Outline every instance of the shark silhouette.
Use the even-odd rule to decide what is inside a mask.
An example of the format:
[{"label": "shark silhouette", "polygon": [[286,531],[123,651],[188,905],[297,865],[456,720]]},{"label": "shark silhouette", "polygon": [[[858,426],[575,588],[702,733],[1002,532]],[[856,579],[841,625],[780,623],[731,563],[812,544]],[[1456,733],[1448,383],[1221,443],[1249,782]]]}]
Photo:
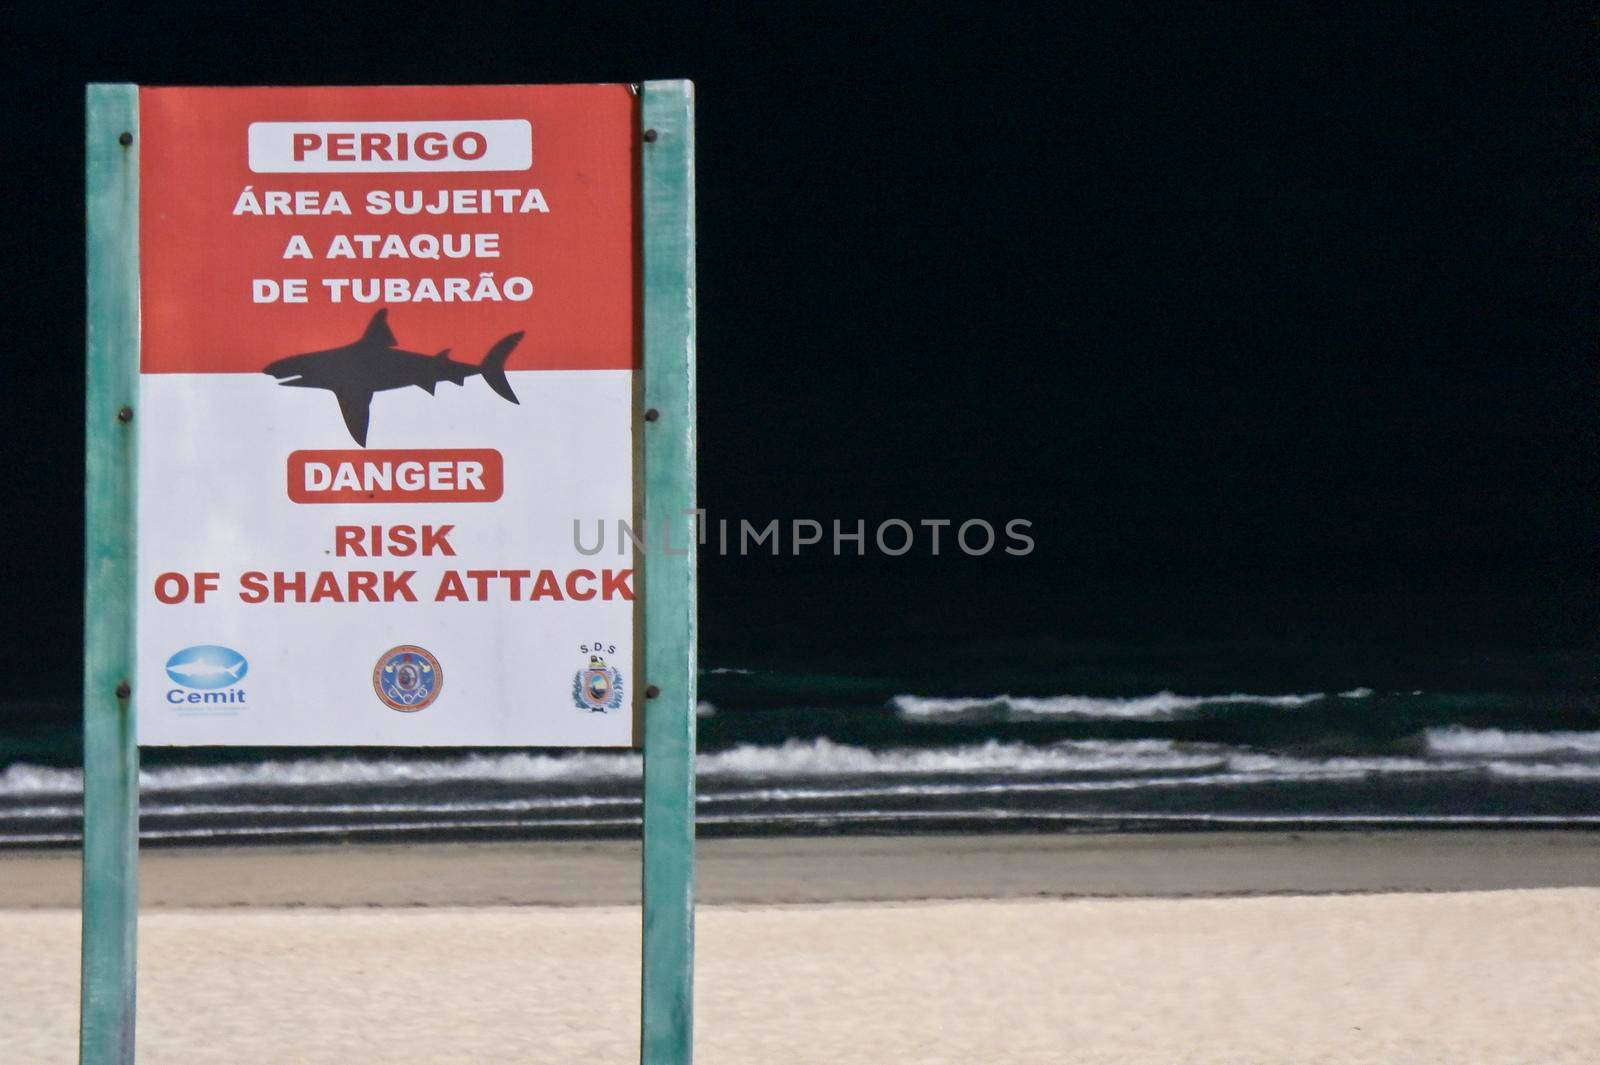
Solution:
[{"label": "shark silhouette", "polygon": [[477,367],[449,359],[450,348],[431,356],[399,349],[387,320],[387,307],[376,311],[359,340],[342,347],[287,356],[271,363],[263,370],[284,386],[326,389],[334,393],[351,437],[365,448],[369,424],[371,398],[376,392],[415,386],[434,394],[437,384],[447,381],[460,386],[471,376],[480,374],[495,392],[514,405],[519,403],[503,370],[509,355],[525,334],[521,331],[510,334],[495,343]]}]

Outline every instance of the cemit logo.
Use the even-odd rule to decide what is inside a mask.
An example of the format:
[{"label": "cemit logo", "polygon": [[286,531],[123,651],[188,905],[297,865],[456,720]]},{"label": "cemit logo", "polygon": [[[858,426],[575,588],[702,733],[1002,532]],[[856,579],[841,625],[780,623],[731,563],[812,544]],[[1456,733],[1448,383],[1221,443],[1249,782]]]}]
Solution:
[{"label": "cemit logo", "polygon": [[206,704],[240,704],[246,701],[245,691],[237,685],[248,672],[248,661],[242,654],[230,648],[218,645],[197,645],[178,651],[167,660],[165,669],[171,680],[189,690],[170,689],[166,694],[166,700],[173,705]]}]

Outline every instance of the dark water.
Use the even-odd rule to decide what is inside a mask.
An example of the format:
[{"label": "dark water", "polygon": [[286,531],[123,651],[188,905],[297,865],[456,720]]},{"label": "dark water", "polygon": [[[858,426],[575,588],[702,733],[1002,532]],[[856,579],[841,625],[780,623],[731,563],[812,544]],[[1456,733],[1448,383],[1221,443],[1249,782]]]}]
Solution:
[{"label": "dark water", "polygon": [[[1283,827],[1600,826],[1600,705],[1589,656],[1485,655],[1371,667],[1369,680],[1316,666],[1275,666],[1264,656],[1195,655],[1177,668],[1104,654],[1092,665],[1031,672],[1001,650],[972,662],[922,662],[916,675],[814,674],[742,663],[701,673],[699,821],[701,834],[1061,831]],[[440,838],[608,837],[636,835],[640,824],[640,759],[632,753],[500,751],[269,751],[209,749],[145,751],[141,828],[148,843]],[[6,702],[0,724],[0,847],[71,846],[81,830],[77,735],[69,704]]]}]

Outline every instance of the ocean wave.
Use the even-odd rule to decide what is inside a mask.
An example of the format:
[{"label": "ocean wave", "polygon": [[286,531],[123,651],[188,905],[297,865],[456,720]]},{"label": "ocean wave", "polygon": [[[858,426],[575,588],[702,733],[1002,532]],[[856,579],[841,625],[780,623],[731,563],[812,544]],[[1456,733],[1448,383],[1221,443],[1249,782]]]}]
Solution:
[{"label": "ocean wave", "polygon": [[[1202,774],[1155,777],[1122,777],[1072,780],[885,784],[852,787],[792,786],[702,791],[695,797],[699,807],[745,804],[799,804],[880,799],[958,799],[984,796],[1073,794],[1167,788],[1237,786],[1291,781],[1300,778],[1292,773],[1222,771]],[[141,803],[140,816],[143,821],[198,817],[237,817],[527,814],[546,811],[641,807],[642,795],[602,796],[575,795],[492,800],[324,802],[179,802],[148,800]],[[53,804],[0,807],[0,821],[73,820],[82,814],[81,804]]]},{"label": "ocean wave", "polygon": [[[1600,778],[1600,762],[1561,762],[1560,756],[1600,753],[1600,733],[1520,733],[1452,728],[1427,732],[1428,756],[1391,755],[1311,757],[1165,739],[1072,740],[1046,745],[997,740],[947,747],[868,748],[819,738],[772,745],[742,745],[697,756],[697,777],[722,790],[739,781],[796,781],[849,777],[1035,777],[1122,773],[1157,781],[1157,774],[1234,773],[1239,783],[1325,779],[1380,774],[1437,774],[1475,771],[1516,778]],[[637,782],[643,769],[640,754],[631,751],[546,754],[519,751],[425,759],[340,757],[203,765],[146,767],[140,774],[140,790],[148,799],[193,792],[318,787],[398,789],[443,784],[519,784],[592,789]],[[0,799],[27,800],[81,794],[82,774],[77,770],[15,764],[0,772]],[[1552,756],[1536,763],[1530,755]]]},{"label": "ocean wave", "polygon": [[1579,763],[1563,763],[1491,762],[1488,768],[1493,775],[1524,780],[1558,781],[1563,780],[1600,780],[1600,765]]},{"label": "ocean wave", "polygon": [[817,739],[808,741],[791,740],[777,746],[742,746],[702,756],[697,768],[702,776],[743,776],[747,777],[1003,773],[1026,774],[1082,772],[1188,770],[1220,765],[1225,757],[1221,752],[1203,747],[1185,748],[1170,740],[1081,740],[1043,746],[997,741],[946,748],[897,748],[878,750]]},{"label": "ocean wave", "polygon": [[78,770],[35,766],[24,763],[15,763],[0,772],[0,796],[17,795],[74,795],[82,792],[82,773]]},{"label": "ocean wave", "polygon": [[[1171,740],[1078,740],[1043,746],[997,741],[947,748],[900,748],[877,750],[818,739],[771,746],[742,746],[697,757],[697,775],[701,780],[822,778],[848,776],[1034,775],[1119,772],[1154,773],[1210,770],[1304,778],[1391,772],[1403,773],[1457,771],[1476,767],[1478,763],[1393,757],[1313,759],[1238,751],[1205,744],[1183,745]],[[341,759],[152,768],[141,772],[141,791],[148,796],[195,791],[308,786],[360,786],[387,787],[449,783],[561,783],[623,782],[639,778],[641,763],[637,753],[583,754],[562,757],[519,753],[424,761]],[[0,774],[0,797],[75,795],[82,789],[79,771],[15,765]]]},{"label": "ocean wave", "polygon": [[[877,774],[1020,773],[1186,770],[1221,764],[1224,755],[1208,750],[1185,750],[1168,740],[1072,741],[1045,747],[995,741],[961,747],[872,749],[817,739],[771,746],[747,745],[697,756],[699,778],[788,776],[801,777]],[[641,775],[642,759],[633,752],[551,755],[511,752],[429,760],[338,758],[147,768],[140,773],[140,789],[147,794],[254,787],[381,786],[447,783],[579,783],[633,780]],[[81,771],[16,764],[0,773],[0,796],[67,795],[81,793]]]},{"label": "ocean wave", "polygon": [[[893,782],[852,786],[791,784],[751,788],[702,789],[696,799],[700,807],[736,804],[795,804],[883,799],[960,799],[986,796],[1066,794],[1190,788],[1241,787],[1271,784],[1354,779],[1377,773],[1475,769],[1472,763],[1427,763],[1409,759],[1339,759],[1315,760],[1236,755],[1219,762],[1212,771],[1169,775],[1040,780],[1027,779]],[[544,811],[640,807],[640,795],[579,795],[536,796],[512,799],[410,800],[251,802],[171,801],[152,796],[141,804],[141,817],[148,820],[204,816],[327,816],[528,814]],[[71,820],[82,813],[78,804],[0,806],[0,820]],[[1562,770],[1574,767],[1511,765],[1508,775],[1541,775],[1528,770]]]},{"label": "ocean wave", "polygon": [[[1510,814],[1411,814],[1332,812],[1267,813],[1110,811],[1059,811],[994,808],[940,810],[909,809],[698,814],[695,821],[702,826],[822,826],[929,821],[945,823],[978,822],[987,824],[1070,823],[1109,826],[1120,823],[1209,824],[1252,826],[1291,826],[1309,824],[1337,826],[1563,826],[1600,824],[1600,815]],[[404,821],[357,824],[323,824],[140,829],[142,840],[297,837],[341,837],[377,834],[436,833],[467,830],[636,829],[642,824],[638,815],[607,818],[539,818],[504,820]],[[0,833],[0,845],[77,843],[83,838],[79,832]]]},{"label": "ocean wave", "polygon": [[[998,695],[986,697],[942,698],[903,694],[894,696],[889,703],[904,721],[925,723],[936,722],[1032,721],[1058,719],[1111,720],[1167,720],[1201,707],[1227,705],[1248,705],[1294,708],[1324,699],[1325,693],[1262,695],[1235,693],[1219,695],[1182,695],[1167,690],[1150,695],[1121,698],[1072,695],[1037,697]],[[1352,693],[1343,693],[1346,698],[1360,697]],[[1371,689],[1354,689],[1369,695]]]},{"label": "ocean wave", "polygon": [[1600,732],[1533,732],[1467,728],[1458,725],[1427,730],[1425,737],[1428,750],[1432,753],[1454,755],[1472,755],[1484,757],[1513,757],[1555,754],[1600,755]]},{"label": "ocean wave", "polygon": [[[143,769],[140,773],[140,792],[149,793],[259,787],[376,786],[482,782],[542,782],[623,780],[640,776],[642,759],[635,753],[587,753],[557,756],[517,752],[430,760],[344,758],[280,760],[200,766],[168,766]],[[0,796],[70,794],[82,793],[82,772],[75,769],[47,768],[18,763],[0,773]]]}]

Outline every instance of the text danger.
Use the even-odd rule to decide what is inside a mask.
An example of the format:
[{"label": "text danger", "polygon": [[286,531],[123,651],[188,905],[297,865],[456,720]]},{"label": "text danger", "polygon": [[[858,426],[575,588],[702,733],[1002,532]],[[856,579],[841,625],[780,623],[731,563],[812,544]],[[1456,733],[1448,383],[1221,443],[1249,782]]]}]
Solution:
[{"label": "text danger", "polygon": [[295,503],[494,502],[502,496],[504,478],[502,453],[494,449],[443,449],[353,450],[301,450],[290,453],[287,463],[287,493]]}]

